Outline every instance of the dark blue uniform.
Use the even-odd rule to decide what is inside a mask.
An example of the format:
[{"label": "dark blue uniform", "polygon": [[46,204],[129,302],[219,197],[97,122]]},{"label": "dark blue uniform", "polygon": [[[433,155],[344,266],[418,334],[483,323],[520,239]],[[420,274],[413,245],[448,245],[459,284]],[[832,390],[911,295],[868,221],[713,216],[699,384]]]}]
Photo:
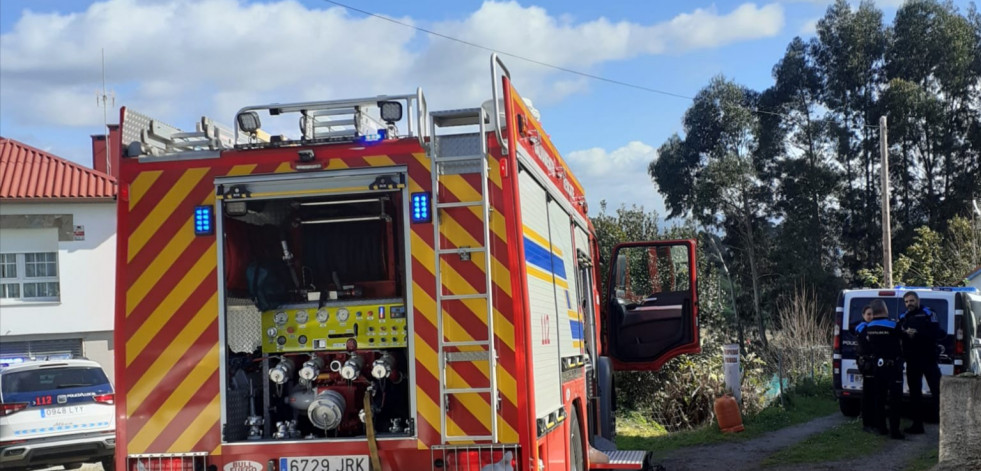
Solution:
[{"label": "dark blue uniform", "polygon": [[941,331],[935,314],[928,310],[921,307],[902,314],[898,323],[898,327],[901,331],[903,355],[906,362],[906,376],[909,389],[911,402],[911,414],[913,421],[911,431],[919,432],[922,428],[924,418],[927,412],[922,396],[922,379],[925,377],[933,399],[932,407],[936,408],[939,401],[939,385],[941,375],[938,364],[939,352],[937,346],[939,340],[946,335]]},{"label": "dark blue uniform", "polygon": [[[902,397],[902,355],[900,335],[893,320],[878,318],[870,322],[859,325],[856,330],[858,334],[859,367],[863,374],[863,389],[862,404],[863,426],[882,433],[889,433],[895,438],[902,438],[899,428],[900,420],[900,405]],[[885,428],[888,410],[889,428]]]}]

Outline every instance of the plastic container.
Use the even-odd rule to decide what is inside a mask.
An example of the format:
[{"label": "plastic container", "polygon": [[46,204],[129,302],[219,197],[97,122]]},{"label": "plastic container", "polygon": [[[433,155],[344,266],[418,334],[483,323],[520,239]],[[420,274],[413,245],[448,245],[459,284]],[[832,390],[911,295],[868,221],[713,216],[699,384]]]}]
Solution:
[{"label": "plastic container", "polygon": [[715,400],[714,405],[714,410],[720,429],[724,433],[740,432],[744,430],[738,405],[736,401],[732,396],[727,394]]}]

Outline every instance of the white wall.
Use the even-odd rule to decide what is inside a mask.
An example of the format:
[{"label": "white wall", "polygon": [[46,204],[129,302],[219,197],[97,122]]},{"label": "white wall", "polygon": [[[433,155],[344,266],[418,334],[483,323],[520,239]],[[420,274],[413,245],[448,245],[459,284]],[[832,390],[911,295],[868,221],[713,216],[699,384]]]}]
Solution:
[{"label": "white wall", "polygon": [[86,346],[96,332],[103,345],[91,353],[106,357],[99,362],[111,370],[111,354],[105,355],[112,349],[111,337],[104,334],[113,330],[114,320],[114,309],[116,218],[114,201],[69,203],[53,200],[49,202],[31,203],[3,202],[0,206],[0,215],[24,215],[73,214],[73,225],[84,226],[84,240],[57,241],[57,229],[21,229],[0,225],[0,248],[21,248],[35,242],[39,250],[50,249],[51,244],[57,244],[60,291],[60,300],[55,302],[34,303],[0,302],[0,341],[32,340],[38,336],[84,338]]}]

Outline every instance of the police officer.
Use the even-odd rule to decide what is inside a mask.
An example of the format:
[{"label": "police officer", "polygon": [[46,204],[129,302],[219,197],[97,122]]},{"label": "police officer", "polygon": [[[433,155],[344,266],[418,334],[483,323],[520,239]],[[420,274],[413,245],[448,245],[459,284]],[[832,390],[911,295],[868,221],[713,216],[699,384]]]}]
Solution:
[{"label": "police officer", "polygon": [[[859,370],[863,374],[862,391],[862,414],[863,430],[874,433],[879,431],[879,425],[871,412],[873,402],[871,399],[872,389],[869,385],[874,379],[873,359],[869,356],[859,354],[856,359]],[[862,310],[862,317],[863,321],[855,327],[856,336],[861,333],[873,319],[872,309],[870,305],[866,305]]]},{"label": "police officer", "polygon": [[901,331],[903,353],[906,363],[906,378],[910,393],[911,417],[914,423],[904,431],[914,434],[924,434],[923,419],[927,412],[922,396],[922,380],[924,375],[935,403],[939,401],[939,386],[941,373],[938,364],[939,354],[936,343],[945,335],[940,328],[935,314],[921,307],[919,295],[913,291],[908,291],[903,298],[907,311],[899,317],[898,327]]},{"label": "police officer", "polygon": [[[893,439],[902,439],[906,437],[899,431],[900,417],[900,404],[902,397],[902,356],[900,335],[895,322],[889,319],[886,304],[880,299],[875,299],[870,304],[873,316],[873,320],[858,327],[858,345],[864,377],[863,382],[862,411],[864,429],[869,432],[888,433]],[[889,428],[886,429],[887,409]]]}]

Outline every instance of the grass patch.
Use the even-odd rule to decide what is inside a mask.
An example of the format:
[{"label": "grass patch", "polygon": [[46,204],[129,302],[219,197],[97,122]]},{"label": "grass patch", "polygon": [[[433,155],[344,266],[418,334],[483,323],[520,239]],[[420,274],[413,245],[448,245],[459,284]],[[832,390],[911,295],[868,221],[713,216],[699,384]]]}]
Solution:
[{"label": "grass patch", "polygon": [[798,443],[778,451],[765,458],[761,463],[764,467],[805,463],[816,463],[828,461],[828,457],[834,457],[834,460],[846,460],[874,454],[886,446],[889,438],[885,436],[863,432],[860,419],[831,428],[826,431],[813,435]]},{"label": "grass patch", "polygon": [[816,383],[799,386],[796,390],[785,395],[784,406],[778,400],[755,416],[744,417],[743,421],[745,429],[742,433],[726,434],[722,433],[714,422],[696,429],[671,433],[665,433],[663,428],[637,413],[617,418],[617,433],[616,444],[619,449],[642,450],[665,452],[689,446],[728,442],[736,442],[751,439],[771,431],[806,422],[818,417],[822,417],[838,411],[837,403],[833,395],[830,379]]},{"label": "grass patch", "polygon": [[931,448],[917,457],[912,462],[908,464],[904,471],[923,471],[931,469],[938,464],[939,458],[939,451],[938,447],[931,447]]}]

